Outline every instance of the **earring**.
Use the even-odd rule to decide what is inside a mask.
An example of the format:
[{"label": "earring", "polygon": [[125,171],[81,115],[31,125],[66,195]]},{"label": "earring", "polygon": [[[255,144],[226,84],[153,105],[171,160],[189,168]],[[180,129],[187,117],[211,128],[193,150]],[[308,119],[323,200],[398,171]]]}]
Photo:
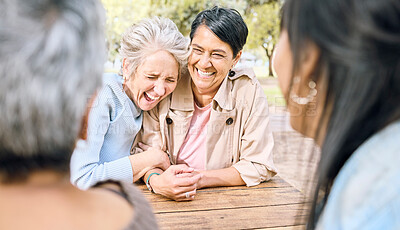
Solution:
[{"label": "earring", "polygon": [[[290,95],[290,99],[294,102],[300,105],[305,105],[309,103],[314,100],[314,99],[317,94],[316,84],[314,81],[310,80],[308,84],[308,87],[311,89],[306,97],[300,97],[292,91],[291,91]],[[299,83],[300,81],[300,77],[296,76],[293,80],[293,83]]]}]

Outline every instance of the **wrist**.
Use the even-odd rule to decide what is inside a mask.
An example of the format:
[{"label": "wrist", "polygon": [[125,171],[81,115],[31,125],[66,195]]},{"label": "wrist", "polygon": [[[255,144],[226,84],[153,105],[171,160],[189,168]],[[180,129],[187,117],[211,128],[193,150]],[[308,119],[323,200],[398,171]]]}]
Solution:
[{"label": "wrist", "polygon": [[150,183],[154,193],[158,194],[158,182],[157,182],[160,176],[161,175],[154,175],[150,178],[149,183]]},{"label": "wrist", "polygon": [[156,177],[160,175],[160,173],[154,172],[152,173],[148,176],[146,181],[146,185],[149,190],[149,191],[154,192],[154,187],[153,189],[151,182],[153,178],[154,180],[154,177]]},{"label": "wrist", "polygon": [[[204,186],[204,177],[205,179],[204,173],[201,178],[198,180],[197,184],[196,188],[197,186],[197,189],[201,189],[204,188],[205,184]],[[202,173],[201,171],[200,173]]]}]

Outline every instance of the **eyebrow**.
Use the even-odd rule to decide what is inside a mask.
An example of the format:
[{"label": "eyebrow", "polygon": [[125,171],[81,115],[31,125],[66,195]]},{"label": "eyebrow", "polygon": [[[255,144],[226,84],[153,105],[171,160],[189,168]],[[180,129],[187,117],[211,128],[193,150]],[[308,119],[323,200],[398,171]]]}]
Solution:
[{"label": "eyebrow", "polygon": [[144,72],[144,74],[155,76],[159,76],[161,74],[158,72]]},{"label": "eyebrow", "polygon": [[[147,75],[158,77],[162,74],[158,72],[143,72]],[[175,79],[179,77],[177,76],[169,75],[171,76],[167,76],[164,78],[174,78]]]},{"label": "eyebrow", "polygon": [[[220,52],[226,54],[228,53],[224,50],[220,49],[215,49],[211,51],[214,52]],[[195,44],[193,44],[191,45],[198,47],[196,48],[205,49],[199,45]]]}]

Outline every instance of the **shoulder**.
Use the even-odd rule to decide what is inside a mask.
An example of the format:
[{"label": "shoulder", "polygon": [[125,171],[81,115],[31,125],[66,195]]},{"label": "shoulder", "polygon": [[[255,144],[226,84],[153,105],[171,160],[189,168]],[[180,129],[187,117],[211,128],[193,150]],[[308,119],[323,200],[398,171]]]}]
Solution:
[{"label": "shoulder", "polygon": [[233,90],[237,89],[241,89],[245,91],[249,91],[249,89],[251,93],[253,93],[261,88],[261,86],[252,68],[244,67],[240,67],[242,68],[236,68],[232,70],[235,74],[232,76],[228,76],[228,81],[232,82],[232,84]]},{"label": "shoulder", "polygon": [[253,101],[261,99],[266,101],[266,97],[263,90],[261,85],[256,76],[252,68],[242,67],[244,68],[238,68],[232,69],[236,74],[232,76],[228,76],[227,83],[228,85],[231,84],[231,88],[232,96],[236,98],[239,97],[243,100]]},{"label": "shoulder", "polygon": [[[102,202],[102,205],[108,205],[108,210],[119,210],[117,211],[113,211],[113,213],[118,216],[114,219],[125,217],[123,221],[121,219],[120,224],[123,225],[124,229],[142,229],[147,230],[158,229],[156,220],[152,209],[147,201],[138,189],[133,184],[122,182],[109,181],[101,183],[97,184],[92,190],[103,193],[109,197],[106,202]],[[133,206],[133,212],[131,211]]]},{"label": "shoulder", "polygon": [[127,198],[133,206],[136,212],[134,217],[130,223],[127,229],[158,229],[157,224],[153,210],[148,202],[142,194],[134,185],[127,183],[121,182],[121,186],[122,190],[127,196]]},{"label": "shoulder", "polygon": [[104,91],[108,92],[108,93],[116,96],[117,97],[121,97],[122,92],[123,94],[122,80],[122,76],[117,75],[119,74],[111,73],[104,73],[102,78],[103,84],[102,91]]},{"label": "shoulder", "polygon": [[233,76],[231,76],[227,77],[231,80],[241,79],[244,80],[244,79],[249,80],[253,83],[255,83],[256,77],[255,73],[253,69],[249,67],[238,67],[231,70],[235,73]]},{"label": "shoulder", "polygon": [[374,225],[373,229],[378,229],[398,216],[386,214],[391,213],[395,213],[393,203],[400,202],[400,183],[396,183],[400,174],[400,168],[397,166],[400,161],[400,144],[397,143],[400,139],[400,122],[398,121],[390,125],[369,139],[356,150],[343,167],[335,180],[322,217],[322,227],[327,226],[332,224],[337,225],[353,227],[353,229],[359,229],[364,227]]},{"label": "shoulder", "polygon": [[102,78],[103,82],[102,88],[98,91],[95,102],[94,107],[98,104],[99,105],[104,107],[104,106],[108,107],[109,110],[114,110],[118,108],[122,108],[125,107],[125,104],[128,98],[123,90],[122,83],[122,77],[114,73],[105,73]]}]

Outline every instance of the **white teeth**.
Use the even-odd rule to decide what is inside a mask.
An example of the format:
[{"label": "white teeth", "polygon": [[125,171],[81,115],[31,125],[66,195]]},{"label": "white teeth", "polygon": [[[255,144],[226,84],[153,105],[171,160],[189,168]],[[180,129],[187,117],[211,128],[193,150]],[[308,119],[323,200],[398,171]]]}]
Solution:
[{"label": "white teeth", "polygon": [[205,76],[210,76],[214,74],[214,72],[204,72],[198,69],[197,69],[199,74]]},{"label": "white teeth", "polygon": [[151,95],[146,93],[147,96],[152,100],[156,100],[160,98],[159,96],[157,97],[151,96]]}]

